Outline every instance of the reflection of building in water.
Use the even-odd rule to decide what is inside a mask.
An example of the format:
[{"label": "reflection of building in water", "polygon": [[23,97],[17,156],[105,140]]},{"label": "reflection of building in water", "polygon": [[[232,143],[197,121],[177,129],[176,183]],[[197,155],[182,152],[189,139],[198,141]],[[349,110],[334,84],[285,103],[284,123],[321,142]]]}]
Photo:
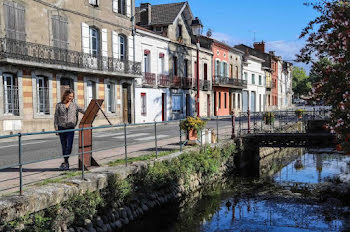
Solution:
[{"label": "reflection of building in water", "polygon": [[318,182],[321,182],[321,176],[323,164],[322,155],[320,154],[316,154],[316,170],[318,173]]}]

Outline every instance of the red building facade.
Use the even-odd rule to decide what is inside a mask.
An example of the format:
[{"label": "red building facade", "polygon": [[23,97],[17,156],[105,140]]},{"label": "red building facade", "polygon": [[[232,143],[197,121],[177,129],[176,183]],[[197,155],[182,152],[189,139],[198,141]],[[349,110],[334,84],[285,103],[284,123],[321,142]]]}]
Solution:
[{"label": "red building facade", "polygon": [[229,77],[229,53],[230,47],[216,41],[214,41],[212,45],[213,57],[213,74],[214,108],[214,116],[226,116],[230,114],[229,99],[230,94],[229,93],[229,87],[226,87],[223,83],[225,79]]},{"label": "red building facade", "polygon": [[278,105],[278,59],[273,55],[275,54],[271,53],[272,57],[271,61],[272,77],[272,81],[271,98],[271,105],[275,107],[279,106]]}]

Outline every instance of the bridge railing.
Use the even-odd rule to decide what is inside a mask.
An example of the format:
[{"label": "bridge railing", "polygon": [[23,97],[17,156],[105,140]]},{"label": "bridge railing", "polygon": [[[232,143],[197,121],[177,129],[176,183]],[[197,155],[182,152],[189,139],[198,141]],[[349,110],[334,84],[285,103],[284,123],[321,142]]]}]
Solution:
[{"label": "bridge railing", "polygon": [[[252,112],[248,111],[239,113],[237,119],[238,126],[237,135],[240,136],[247,134],[260,133],[275,133],[279,132],[288,133],[303,132],[308,121],[313,120],[327,120],[330,116],[330,109],[326,108],[321,108],[317,109],[315,108],[311,110],[305,110],[299,113],[294,110],[277,111],[263,112]],[[291,126],[296,125],[296,123],[300,123],[300,127],[297,131],[296,129],[292,130]]]}]

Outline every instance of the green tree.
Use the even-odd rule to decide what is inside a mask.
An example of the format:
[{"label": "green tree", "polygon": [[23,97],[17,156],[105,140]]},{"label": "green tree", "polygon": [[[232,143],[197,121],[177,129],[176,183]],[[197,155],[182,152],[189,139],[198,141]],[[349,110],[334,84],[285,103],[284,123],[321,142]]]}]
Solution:
[{"label": "green tree", "polygon": [[299,97],[302,95],[308,95],[311,90],[311,83],[309,79],[309,77],[306,73],[305,69],[302,69],[304,68],[294,66],[293,69],[292,73],[293,77],[292,79],[293,81],[293,90],[295,94]]},{"label": "green tree", "polygon": [[310,77],[310,81],[312,85],[319,83],[323,78],[323,73],[324,67],[331,66],[332,64],[332,63],[328,58],[324,57],[320,59],[312,64],[309,76]]}]

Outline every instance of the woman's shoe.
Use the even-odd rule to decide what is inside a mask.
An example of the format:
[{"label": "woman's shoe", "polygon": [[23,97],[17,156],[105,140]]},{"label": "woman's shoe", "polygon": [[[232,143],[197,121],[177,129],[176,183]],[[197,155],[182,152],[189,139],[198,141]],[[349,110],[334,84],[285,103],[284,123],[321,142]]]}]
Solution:
[{"label": "woman's shoe", "polygon": [[64,162],[60,165],[59,169],[61,170],[65,170],[66,168],[66,163]]}]

